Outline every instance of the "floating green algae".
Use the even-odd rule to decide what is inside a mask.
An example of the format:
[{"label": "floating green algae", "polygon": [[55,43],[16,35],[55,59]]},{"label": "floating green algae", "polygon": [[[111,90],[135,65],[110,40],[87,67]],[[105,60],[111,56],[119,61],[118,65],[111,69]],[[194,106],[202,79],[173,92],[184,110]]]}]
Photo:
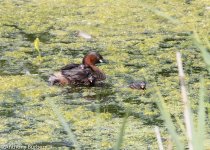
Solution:
[{"label": "floating green algae", "polygon": [[[0,145],[10,144],[15,141],[19,144],[38,144],[46,142],[53,142],[48,149],[61,147],[66,144],[66,134],[46,100],[51,99],[60,108],[64,118],[72,124],[74,133],[79,143],[83,148],[92,149],[111,149],[114,145],[125,113],[126,108],[131,108],[131,115],[128,119],[123,145],[123,149],[158,149],[153,129],[154,125],[160,126],[165,145],[170,142],[162,123],[159,110],[156,106],[153,87],[157,84],[162,94],[172,116],[177,116],[182,121],[182,104],[180,100],[180,90],[175,55],[176,51],[181,51],[183,57],[184,69],[192,107],[195,113],[197,109],[200,76],[204,76],[206,85],[209,89],[210,80],[200,52],[193,43],[190,36],[195,28],[202,40],[206,36],[209,40],[209,22],[210,12],[206,7],[210,5],[208,0],[194,0],[189,4],[184,1],[146,1],[109,1],[100,0],[92,1],[77,1],[62,0],[58,2],[49,0],[31,1],[19,0],[21,1],[5,0],[1,1],[0,10],[1,14],[0,19],[0,92],[0,114],[3,122],[0,126],[0,132],[2,136],[0,140]],[[47,81],[49,75],[68,63],[80,63],[82,58],[89,51],[99,51],[110,63],[98,66],[108,75],[104,86],[88,88],[84,87],[69,88],[57,87],[49,87]],[[130,90],[127,85],[136,80],[145,80],[149,83],[146,91]],[[179,21],[182,25],[175,25],[165,18],[158,15],[150,10],[158,10]],[[34,41],[37,37],[40,41],[39,47],[42,60],[37,59],[38,54],[34,49]],[[79,31],[83,31],[91,35],[93,39],[87,40],[77,36]],[[56,147],[54,142],[61,142]],[[209,105],[205,103],[208,109]]]}]

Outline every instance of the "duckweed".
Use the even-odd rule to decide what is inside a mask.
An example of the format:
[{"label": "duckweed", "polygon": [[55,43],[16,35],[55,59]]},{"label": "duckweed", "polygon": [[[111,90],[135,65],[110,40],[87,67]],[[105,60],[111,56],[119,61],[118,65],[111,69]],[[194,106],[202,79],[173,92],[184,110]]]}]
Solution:
[{"label": "duckweed", "polygon": [[[170,140],[156,104],[157,99],[153,87],[158,86],[162,94],[172,116],[183,121],[183,108],[180,98],[180,90],[175,55],[176,51],[181,51],[191,105],[196,116],[197,105],[199,96],[199,80],[202,75],[205,79],[205,83],[209,93],[210,79],[200,52],[193,43],[190,35],[195,29],[202,39],[209,38],[210,19],[210,11],[204,8],[209,5],[209,0],[194,0],[189,3],[177,0],[169,1],[160,0],[155,2],[151,0],[146,2],[135,0],[131,2],[127,0],[123,1],[117,0],[106,1],[102,0],[71,1],[65,0],[55,1],[47,0],[31,1],[21,0],[17,1],[9,0],[3,0],[0,6],[0,52],[0,115],[1,120],[0,129],[1,136],[0,145],[14,145],[14,140],[16,145],[41,145],[45,146],[51,142],[51,146],[46,149],[67,148],[66,144],[70,144],[66,140],[67,135],[46,100],[52,100],[60,110],[65,119],[71,126],[80,146],[84,149],[112,149],[115,144],[123,118],[127,110],[131,110],[126,129],[122,149],[158,149],[153,125],[159,125],[164,145],[169,146]],[[103,86],[91,87],[49,87],[47,81],[49,75],[69,63],[81,63],[81,58],[89,51],[99,51],[109,63],[98,66],[107,74],[107,79]],[[141,81],[146,80],[148,86],[146,91],[131,90],[127,85],[134,81]],[[156,9],[172,17],[173,22],[179,21],[181,25],[175,25],[165,18],[152,11]],[[88,40],[78,37],[79,30],[90,34],[92,38]],[[39,37],[39,55],[34,49],[33,41]],[[185,143],[183,131],[178,131],[181,137]],[[174,121],[175,126],[179,129],[181,123]],[[209,137],[205,142],[206,149],[208,149]],[[204,105],[210,110],[209,102]],[[209,125],[206,129],[209,133]],[[38,56],[42,58],[41,62]]]}]

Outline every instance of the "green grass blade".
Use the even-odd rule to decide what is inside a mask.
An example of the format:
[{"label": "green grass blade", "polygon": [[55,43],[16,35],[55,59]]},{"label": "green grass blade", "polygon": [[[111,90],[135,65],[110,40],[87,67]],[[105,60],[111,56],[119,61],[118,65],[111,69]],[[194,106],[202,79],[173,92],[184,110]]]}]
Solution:
[{"label": "green grass blade", "polygon": [[[195,45],[201,50],[202,56],[204,60],[205,64],[206,62],[207,68],[209,71],[210,73],[210,54],[205,46],[203,46],[203,45],[199,37],[199,36],[195,30],[193,36],[193,37]],[[208,41],[207,46],[209,43]]]},{"label": "green grass blade", "polygon": [[73,143],[75,147],[76,150],[80,150],[81,149],[77,142],[77,141],[70,127],[66,122],[60,111],[54,103],[52,99],[51,101],[49,98],[48,102],[50,105],[53,111],[64,128],[67,133],[69,138]]},{"label": "green grass blade", "polygon": [[157,15],[162,17],[166,19],[172,23],[175,24],[181,24],[181,22],[180,22],[176,19],[164,13],[163,12],[156,9],[148,8],[148,9]]},{"label": "green grass blade", "polygon": [[197,144],[197,149],[202,150],[204,149],[203,145],[205,137],[205,108],[204,104],[205,94],[206,91],[204,85],[204,80],[202,77],[201,82],[200,93],[199,98],[199,102],[198,117],[198,121],[197,136],[197,142],[196,146]]},{"label": "green grass blade", "polygon": [[170,114],[161,94],[158,88],[156,86],[156,91],[158,95],[159,101],[157,101],[157,104],[161,113],[162,116],[165,122],[166,127],[168,130],[168,131],[170,134],[175,144],[177,149],[180,150],[184,150],[184,146],[180,140],[179,141],[179,137],[177,133],[174,125],[170,116]]},{"label": "green grass blade", "polygon": [[159,10],[151,7],[147,4],[145,4],[141,2],[141,5],[146,9],[147,9],[157,15],[166,19],[173,24],[178,25],[182,24],[180,21],[175,18],[174,18]]},{"label": "green grass blade", "polygon": [[116,144],[114,148],[114,150],[120,150],[120,148],[123,142],[123,138],[125,131],[127,120],[129,115],[128,114],[127,112],[126,115],[123,120],[122,125],[120,129],[120,130]]},{"label": "green grass blade", "polygon": [[[95,125],[96,128],[95,133],[95,139],[99,142],[96,142],[96,149],[99,149],[101,140],[100,126],[102,122],[101,123],[100,112],[100,102],[99,104],[95,104],[95,102],[92,103],[94,109],[95,107],[96,114],[95,112],[95,116],[97,119]],[[100,101],[100,100],[98,97],[97,99]]]}]

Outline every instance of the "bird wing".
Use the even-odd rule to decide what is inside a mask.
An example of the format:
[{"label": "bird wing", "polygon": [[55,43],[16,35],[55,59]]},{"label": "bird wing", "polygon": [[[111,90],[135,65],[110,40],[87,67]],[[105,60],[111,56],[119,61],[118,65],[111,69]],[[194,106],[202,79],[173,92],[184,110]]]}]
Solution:
[{"label": "bird wing", "polygon": [[61,70],[71,70],[71,69],[81,66],[78,64],[69,64],[61,68]]},{"label": "bird wing", "polygon": [[106,79],[106,75],[102,72],[94,72],[93,76],[95,77],[96,81],[101,81]]},{"label": "bird wing", "polygon": [[82,81],[88,77],[91,73],[92,71],[88,68],[82,68],[79,66],[77,66],[72,68],[70,67],[72,66],[68,67],[72,69],[65,69],[61,70],[62,74],[63,75],[71,81]]}]

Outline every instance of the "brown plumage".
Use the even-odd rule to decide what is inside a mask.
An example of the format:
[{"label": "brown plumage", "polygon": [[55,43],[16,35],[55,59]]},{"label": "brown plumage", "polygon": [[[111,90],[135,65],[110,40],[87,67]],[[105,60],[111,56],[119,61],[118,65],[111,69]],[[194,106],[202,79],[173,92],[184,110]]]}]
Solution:
[{"label": "brown plumage", "polygon": [[92,86],[96,83],[94,82],[105,80],[106,78],[105,74],[97,67],[94,65],[98,63],[104,62],[103,58],[99,53],[95,52],[90,52],[83,58],[82,63],[83,64],[69,64],[61,68],[61,71],[55,73],[49,77],[49,81],[50,85],[83,85]]}]

